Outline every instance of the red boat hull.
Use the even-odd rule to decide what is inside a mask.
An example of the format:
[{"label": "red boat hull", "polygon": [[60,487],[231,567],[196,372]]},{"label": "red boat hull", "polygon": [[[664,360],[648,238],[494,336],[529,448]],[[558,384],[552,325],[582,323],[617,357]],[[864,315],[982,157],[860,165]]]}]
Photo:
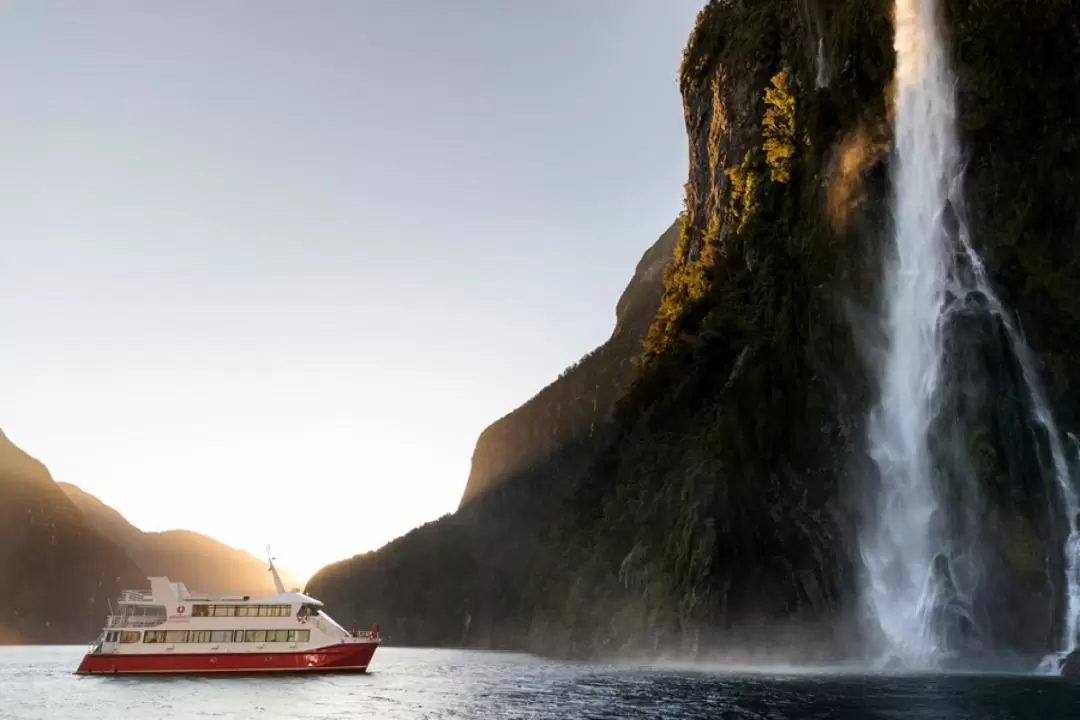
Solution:
[{"label": "red boat hull", "polygon": [[199,653],[195,654],[175,653],[147,654],[87,654],[80,664],[76,674],[187,674],[281,672],[365,672],[379,643],[345,643],[299,652],[240,653]]}]

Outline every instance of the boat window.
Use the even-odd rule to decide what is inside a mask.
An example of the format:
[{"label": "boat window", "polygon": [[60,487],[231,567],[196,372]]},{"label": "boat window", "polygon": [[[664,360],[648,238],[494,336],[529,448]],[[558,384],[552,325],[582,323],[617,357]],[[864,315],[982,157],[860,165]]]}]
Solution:
[{"label": "boat window", "polygon": [[140,641],[141,637],[141,633],[137,631],[124,631],[119,634],[119,642],[124,643],[135,643]]},{"label": "boat window", "polygon": [[238,605],[230,604],[201,604],[192,606],[192,617],[289,617],[291,613],[291,606],[287,604]]},{"label": "boat window", "polygon": [[[245,642],[254,643],[277,642],[308,642],[310,638],[310,630],[231,630],[209,631],[159,631],[149,630],[142,634],[142,643],[166,643],[170,644],[187,643],[200,643]],[[106,642],[139,642],[140,633],[133,631],[106,633]]]},{"label": "boat window", "polygon": [[147,617],[164,618],[166,615],[165,607],[160,605],[129,605],[126,613],[128,617]]}]

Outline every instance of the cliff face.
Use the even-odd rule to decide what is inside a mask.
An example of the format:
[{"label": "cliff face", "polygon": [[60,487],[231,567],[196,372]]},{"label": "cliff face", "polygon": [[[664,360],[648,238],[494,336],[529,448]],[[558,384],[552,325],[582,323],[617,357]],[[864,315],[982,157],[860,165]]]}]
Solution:
[{"label": "cliff face", "polygon": [[[273,595],[275,591],[266,563],[245,552],[228,546],[210,537],[187,530],[172,530],[161,532],[144,532],[130,523],[119,513],[95,497],[70,484],[58,483],[60,488],[82,513],[97,532],[124,550],[146,576],[166,576],[185,583],[190,589],[215,594],[234,594]],[[280,567],[279,572],[286,587],[295,587],[299,584]],[[144,579],[136,587],[147,585]]]},{"label": "cliff face", "polygon": [[[794,660],[857,652],[845,640],[859,640],[856,534],[860,502],[876,483],[865,449],[865,418],[874,398],[875,354],[882,346],[877,317],[889,226],[890,92],[893,65],[891,3],[877,0],[729,2],[709,2],[687,45],[681,77],[691,159],[685,210],[662,305],[647,338],[641,374],[620,405],[610,443],[571,492],[533,574],[538,597],[532,620],[531,647],[554,653],[761,651]],[[1056,409],[1073,424],[1077,349],[1075,282],[1080,279],[1080,203],[1070,186],[1080,174],[1080,12],[1074,2],[965,4],[945,1],[945,20],[960,82],[960,129],[969,154],[966,179],[971,237],[1035,347]],[[949,395],[935,451],[947,495],[970,478],[986,500],[974,518],[978,562],[989,580],[973,600],[976,635],[964,639],[975,652],[1039,652],[1048,650],[1060,619],[1062,520],[1054,512],[1045,441],[1034,428],[1016,364],[994,318],[976,308],[956,315],[947,331]],[[970,462],[949,464],[958,447]]]},{"label": "cliff face", "polygon": [[145,581],[137,567],[121,548],[98,534],[52,479],[44,465],[24,453],[0,433],[0,643],[79,643],[91,641],[100,631],[111,601],[117,597],[122,587],[141,587]]},{"label": "cliff face", "polygon": [[[859,654],[875,644],[859,596],[858,532],[880,482],[867,451],[866,419],[877,397],[876,377],[884,342],[881,314],[884,267],[891,250],[892,3],[887,0],[713,0],[702,10],[679,71],[689,144],[689,177],[663,290],[628,389],[622,390],[632,342],[599,365],[584,362],[556,388],[489,428],[479,442],[467,493],[457,514],[412,532],[381,551],[324,569],[308,586],[336,607],[392,622],[391,642],[523,647],[559,655],[732,653],[737,659],[832,659]],[[958,81],[958,121],[965,154],[965,207],[946,207],[954,235],[963,216],[993,285],[1024,331],[1061,426],[1075,429],[1080,367],[1080,302],[1073,291],[1080,280],[1080,10],[1073,1],[942,0],[943,22]],[[977,656],[1043,653],[1059,638],[1064,601],[1062,548],[1068,524],[1056,496],[1046,434],[1032,421],[1031,400],[1000,318],[973,294],[947,315],[941,408],[929,442],[943,517],[973,538],[966,561],[981,574],[968,615],[948,630],[959,652]],[[610,383],[611,415],[589,406],[596,377]],[[977,504],[962,501],[976,487]]]},{"label": "cliff face", "polygon": [[[547,591],[533,620],[531,643],[548,653],[584,655],[618,651],[695,653],[712,647],[801,647],[806,655],[830,651],[852,589],[854,569],[845,548],[850,538],[841,487],[845,472],[855,470],[862,420],[871,395],[844,308],[870,306],[885,223],[887,124],[884,90],[892,69],[888,7],[885,3],[834,3],[833,13],[804,12],[801,3],[709,3],[686,48],[681,79],[690,152],[690,168],[680,237],[660,310],[648,336],[641,375],[624,401],[611,444],[575,490],[552,537],[550,566],[536,569]],[[824,42],[842,57],[828,87],[818,88],[817,28],[836,29]]]},{"label": "cliff face", "polygon": [[520,470],[556,453],[566,445],[588,440],[605,421],[631,377],[631,359],[639,353],[641,341],[658,307],[663,290],[663,272],[671,258],[678,231],[673,224],[643,255],[631,280],[617,304],[615,329],[609,341],[584,357],[523,405],[482,431],[475,447],[470,474],[461,502],[462,506],[497,486]]},{"label": "cliff face", "polygon": [[468,483],[458,512],[421,527],[376,551],[325,567],[308,582],[307,591],[327,603],[333,613],[363,623],[377,620],[385,637],[393,644],[525,647],[529,607],[523,598],[540,541],[551,527],[552,516],[564,494],[602,445],[611,412],[632,376],[632,359],[640,353],[642,337],[656,312],[663,286],[663,273],[678,233],[672,226],[646,251],[618,305],[616,329],[609,340],[570,368],[521,407],[486,428],[477,442]]}]

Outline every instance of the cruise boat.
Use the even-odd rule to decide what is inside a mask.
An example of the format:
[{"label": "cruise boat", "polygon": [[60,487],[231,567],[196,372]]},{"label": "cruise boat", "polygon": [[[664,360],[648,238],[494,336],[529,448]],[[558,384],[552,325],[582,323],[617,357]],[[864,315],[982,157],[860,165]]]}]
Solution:
[{"label": "cruise boat", "polygon": [[245,595],[214,597],[188,591],[184,584],[165,577],[149,577],[150,592],[123,591],[116,614],[109,615],[104,629],[78,667],[77,674],[214,673],[275,672],[366,672],[380,640],[377,624],[367,631],[346,630],[327,615],[321,602],[297,591],[286,592],[271,558],[270,567],[277,595],[258,599]]}]

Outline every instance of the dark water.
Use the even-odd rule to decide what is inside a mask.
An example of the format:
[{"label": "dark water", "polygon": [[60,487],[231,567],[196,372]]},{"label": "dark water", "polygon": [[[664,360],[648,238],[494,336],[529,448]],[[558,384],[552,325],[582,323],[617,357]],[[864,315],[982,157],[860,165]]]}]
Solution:
[{"label": "dark water", "polygon": [[93,718],[150,718],[157,720],[212,718],[376,718],[388,720],[431,718],[528,718],[532,720],[578,718],[669,718],[679,720],[726,718],[871,720],[876,719],[1080,719],[1080,683],[1055,678],[981,675],[923,676],[881,676],[758,672],[737,674],[707,669],[638,668],[556,663],[522,655],[443,650],[379,649],[369,675],[178,678],[77,677],[71,674],[85,648],[77,647],[0,648],[0,718],[81,720]]}]

